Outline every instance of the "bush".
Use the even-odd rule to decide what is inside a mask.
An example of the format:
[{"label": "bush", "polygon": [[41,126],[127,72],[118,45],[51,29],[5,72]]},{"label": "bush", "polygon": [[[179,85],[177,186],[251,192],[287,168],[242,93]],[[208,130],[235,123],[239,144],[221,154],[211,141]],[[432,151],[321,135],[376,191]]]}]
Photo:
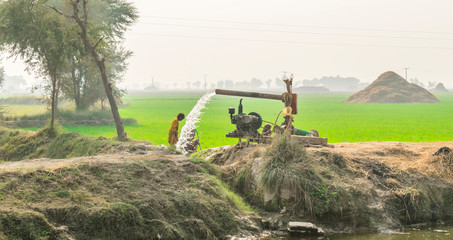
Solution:
[{"label": "bush", "polygon": [[291,167],[292,163],[304,162],[307,158],[307,154],[305,149],[291,142],[288,136],[283,135],[277,138],[264,155],[265,161],[262,165],[260,182],[261,186],[270,191],[274,191],[279,192],[283,186],[287,186],[292,189],[298,191],[302,190],[302,186],[299,185],[302,183],[302,177],[299,172]]}]

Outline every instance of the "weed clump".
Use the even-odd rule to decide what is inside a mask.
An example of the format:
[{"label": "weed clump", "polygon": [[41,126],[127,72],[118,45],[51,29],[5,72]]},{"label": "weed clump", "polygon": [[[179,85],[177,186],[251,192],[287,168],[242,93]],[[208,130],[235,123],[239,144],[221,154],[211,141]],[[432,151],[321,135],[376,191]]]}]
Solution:
[{"label": "weed clump", "polygon": [[[288,136],[278,136],[275,140],[262,154],[258,151],[244,153],[242,158],[233,166],[224,169],[224,179],[228,181],[234,188],[236,192],[240,193],[248,202],[256,206],[272,211],[279,211],[284,207],[293,213],[298,215],[306,213],[314,217],[318,216],[322,216],[329,212],[334,211],[339,199],[339,189],[328,182],[323,176],[332,174],[329,169],[320,168],[319,164],[313,155],[307,152],[305,148],[297,144],[294,144]],[[345,161],[340,155],[328,154],[325,156],[328,163],[336,168],[345,168]]]},{"label": "weed clump", "polygon": [[6,212],[0,211],[0,231],[9,239],[23,239],[27,240],[38,239],[56,239],[59,234],[52,225],[48,222],[43,214],[32,211],[18,212]]},{"label": "weed clump", "polygon": [[309,195],[311,187],[308,185],[313,185],[312,180],[316,181],[319,179],[310,179],[310,174],[303,174],[307,173],[308,157],[307,153],[304,148],[292,143],[288,136],[280,136],[264,154],[264,161],[260,169],[260,174],[258,186],[264,191],[265,201],[267,200],[266,195],[274,196],[270,202],[266,207],[276,210],[280,208],[281,206],[292,202],[294,208],[297,208],[296,203],[301,196],[306,206],[311,210],[311,200]]},{"label": "weed clump", "polygon": [[87,137],[73,133],[63,133],[62,127],[56,123],[52,129],[49,125],[35,133],[31,134],[27,132],[2,129],[0,129],[0,160],[7,161],[17,161],[25,159],[30,159],[43,157],[56,158],[63,158],[83,156],[90,156],[105,152],[112,148],[116,144],[114,141],[102,138]]},{"label": "weed clump", "polygon": [[31,136],[23,132],[17,131],[10,131],[3,135],[3,136],[0,140],[0,159],[7,161],[16,161],[28,158],[41,156],[45,151],[45,146],[50,140],[49,138],[41,136],[37,134]]}]

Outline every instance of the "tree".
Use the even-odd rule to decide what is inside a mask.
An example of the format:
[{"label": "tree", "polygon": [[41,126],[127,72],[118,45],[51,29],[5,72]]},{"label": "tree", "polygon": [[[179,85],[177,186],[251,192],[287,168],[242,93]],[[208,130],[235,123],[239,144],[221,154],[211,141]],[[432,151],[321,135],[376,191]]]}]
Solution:
[{"label": "tree", "polygon": [[428,81],[428,85],[427,89],[431,89],[435,88],[435,87],[437,84],[437,82],[433,81],[434,82]]},{"label": "tree", "polygon": [[217,82],[217,88],[221,88],[220,89],[224,87],[224,82],[225,81],[221,80]]},{"label": "tree", "polygon": [[286,91],[286,87],[284,82],[282,81],[283,80],[277,77],[274,82],[276,87],[279,89],[284,89],[284,91]]},{"label": "tree", "polygon": [[47,0],[9,0],[0,2],[0,43],[10,55],[10,57],[18,57],[24,60],[28,71],[33,71],[45,79],[49,80],[51,113],[50,128],[54,126],[58,89],[59,74],[67,62],[65,60],[69,48],[68,39],[72,34],[67,26],[67,22],[54,13],[47,5]]},{"label": "tree", "polygon": [[268,89],[269,88],[270,88],[272,83],[272,79],[268,79],[268,81],[267,79],[265,83]]},{"label": "tree", "polygon": [[[0,88],[2,88],[4,81],[5,77],[4,79],[4,70],[0,65]],[[4,106],[0,106],[0,115],[3,115],[5,111],[5,110]]]},{"label": "tree", "polygon": [[197,90],[201,85],[201,82],[199,81],[197,81],[192,84]]},{"label": "tree", "polygon": [[252,78],[250,84],[251,87],[254,88],[260,88],[263,84],[263,82],[259,79],[255,78]]},{"label": "tree", "polygon": [[[66,99],[72,100],[75,102],[77,110],[85,110],[94,105],[96,102],[101,101],[106,98],[105,90],[104,90],[99,71],[93,59],[82,49],[81,51],[77,51],[76,54],[68,58],[70,69],[63,75],[62,84],[62,91]],[[121,80],[127,67],[126,59],[130,57],[132,53],[122,48],[118,48],[114,46],[107,48],[109,57],[106,61],[106,68],[109,79],[113,84],[112,84],[114,95],[116,100],[119,101],[125,91],[118,89],[117,90],[115,84]]]},{"label": "tree", "polygon": [[225,80],[224,84],[225,88],[230,89],[234,87],[234,82],[231,80]]},{"label": "tree", "polygon": [[27,83],[23,76],[9,76],[5,75],[4,78],[4,88],[9,92],[13,92],[17,91],[24,90]]},{"label": "tree", "polygon": [[4,74],[4,70],[1,66],[0,69],[0,88],[3,84],[5,79],[4,77],[5,75]]},{"label": "tree", "polygon": [[416,78],[412,78],[408,81],[415,84],[421,87],[425,88],[425,87],[424,83],[420,81]]},{"label": "tree", "polygon": [[[126,140],[127,138],[124,129],[123,122],[119,114],[117,102],[114,95],[114,89],[107,73],[106,61],[106,57],[101,55],[102,49],[111,44],[115,44],[120,40],[124,38],[124,32],[131,24],[135,22],[138,16],[137,11],[131,4],[123,0],[67,0],[71,8],[69,13],[63,12],[55,7],[52,8],[61,15],[74,20],[80,31],[80,36],[84,46],[91,56],[98,67],[104,88],[116,126],[117,134],[119,140]],[[95,10],[96,4],[101,6],[102,11],[107,13],[97,20],[91,10]]]}]

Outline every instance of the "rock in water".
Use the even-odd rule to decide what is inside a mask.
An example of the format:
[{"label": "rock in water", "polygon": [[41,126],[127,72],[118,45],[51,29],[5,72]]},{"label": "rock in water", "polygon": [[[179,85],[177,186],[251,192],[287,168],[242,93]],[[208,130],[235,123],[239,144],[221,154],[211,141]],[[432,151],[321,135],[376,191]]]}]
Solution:
[{"label": "rock in water", "polygon": [[374,82],[364,89],[350,96],[345,102],[352,103],[436,103],[440,101],[435,96],[425,89],[415,84],[409,82],[394,72],[389,71],[380,75]]},{"label": "rock in water", "polygon": [[287,226],[288,232],[291,234],[313,235],[324,235],[324,231],[323,230],[312,223],[308,222],[289,222]]}]

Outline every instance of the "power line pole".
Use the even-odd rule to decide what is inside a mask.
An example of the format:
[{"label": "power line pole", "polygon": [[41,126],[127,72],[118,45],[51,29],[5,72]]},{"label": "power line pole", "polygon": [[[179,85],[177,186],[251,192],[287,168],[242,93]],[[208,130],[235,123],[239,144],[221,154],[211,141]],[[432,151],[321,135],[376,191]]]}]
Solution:
[{"label": "power line pole", "polygon": [[406,79],[405,77],[406,81],[408,81],[407,74],[409,68],[403,68],[405,69],[405,73]]}]

